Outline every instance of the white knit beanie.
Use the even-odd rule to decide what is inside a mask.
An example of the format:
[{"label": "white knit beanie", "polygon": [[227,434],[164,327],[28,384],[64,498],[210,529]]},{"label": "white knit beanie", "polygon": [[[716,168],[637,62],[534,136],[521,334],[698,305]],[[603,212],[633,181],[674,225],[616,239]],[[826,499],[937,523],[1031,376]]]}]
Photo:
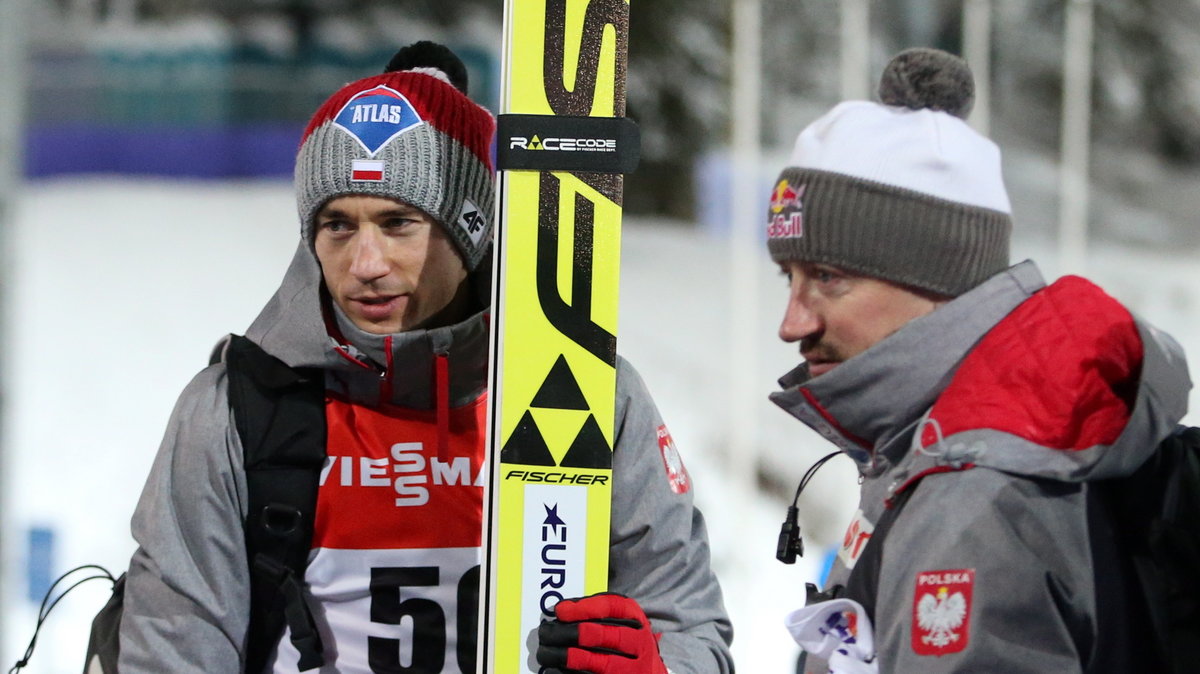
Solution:
[{"label": "white knit beanie", "polygon": [[801,132],[773,193],[768,216],[768,247],[775,262],[793,260],[828,264],[942,295],[957,296],[1008,266],[1011,208],[1001,173],[1000,151],[995,144],[969,127],[964,120],[974,98],[970,71],[960,58],[934,49],[912,49],[898,54],[886,68],[880,89],[882,103],[851,101],[841,103]]}]

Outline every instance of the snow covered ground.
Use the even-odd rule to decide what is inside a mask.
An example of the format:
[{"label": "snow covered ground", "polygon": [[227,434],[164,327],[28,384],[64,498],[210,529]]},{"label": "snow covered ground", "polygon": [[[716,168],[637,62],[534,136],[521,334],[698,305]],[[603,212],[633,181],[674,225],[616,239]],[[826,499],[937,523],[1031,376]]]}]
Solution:
[{"label": "snow covered ground", "polygon": [[[0,664],[6,668],[22,654],[36,619],[36,606],[27,595],[31,531],[51,531],[50,570],[56,574],[81,563],[100,563],[119,573],[134,548],[127,524],[175,398],[192,375],[206,363],[211,345],[226,332],[242,332],[274,289],[292,253],[297,229],[290,186],[280,183],[178,183],[148,180],[74,179],[29,184],[18,198],[3,325],[3,469],[0,473]],[[855,478],[847,461],[831,461],[801,500],[810,553],[792,568],[772,558],[785,503],[762,492],[741,492],[725,450],[739,425],[756,429],[766,471],[781,484],[794,484],[806,467],[829,450],[826,445],[764,400],[776,377],[797,363],[796,350],[773,337],[785,285],[763,256],[756,274],[762,311],[752,326],[757,362],[753,376],[762,401],[751,418],[730,420],[729,406],[730,282],[728,244],[705,230],[676,223],[630,219],[624,232],[620,351],[642,372],[687,463],[709,523],[715,563],[737,631],[734,649],[739,671],[766,674],[790,673],[796,650],[780,625],[783,614],[803,602],[803,582],[816,579],[824,553],[839,537],[855,500]],[[1087,274],[1136,311],[1179,338],[1194,358],[1200,358],[1200,250],[1152,252],[1098,245],[1090,251]],[[93,583],[68,597],[49,620],[28,673],[79,672],[90,620],[109,595],[104,583]],[[1054,252],[1045,233],[1019,230],[1013,257],[1043,260],[1048,279],[1056,275]]]}]

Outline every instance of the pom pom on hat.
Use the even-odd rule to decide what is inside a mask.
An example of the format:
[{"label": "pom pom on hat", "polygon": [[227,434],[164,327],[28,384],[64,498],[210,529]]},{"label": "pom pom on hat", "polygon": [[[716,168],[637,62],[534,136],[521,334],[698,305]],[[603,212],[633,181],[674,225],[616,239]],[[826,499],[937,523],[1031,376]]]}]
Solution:
[{"label": "pom pom on hat", "polygon": [[448,48],[443,45],[428,41],[420,41],[399,49],[384,69],[384,73],[409,70],[423,72],[427,69],[432,69],[443,73],[447,81],[464,94],[468,94],[468,73],[461,59]]},{"label": "pom pom on hat", "polygon": [[974,83],[973,76],[965,60],[948,52],[929,48],[912,48],[903,51],[893,57],[883,72],[879,87],[879,99],[886,105],[904,107],[915,110],[922,109],[939,110],[964,120],[968,117],[974,103]]},{"label": "pom pom on hat", "polygon": [[314,216],[324,203],[340,196],[363,195],[391,198],[424,210],[444,228],[471,271],[479,265],[490,244],[494,195],[491,144],[495,129],[495,117],[466,96],[467,75],[462,62],[448,48],[428,41],[404,47],[393,57],[384,73],[346,84],[322,104],[306,127],[296,161],[295,182],[303,236],[312,242]]}]

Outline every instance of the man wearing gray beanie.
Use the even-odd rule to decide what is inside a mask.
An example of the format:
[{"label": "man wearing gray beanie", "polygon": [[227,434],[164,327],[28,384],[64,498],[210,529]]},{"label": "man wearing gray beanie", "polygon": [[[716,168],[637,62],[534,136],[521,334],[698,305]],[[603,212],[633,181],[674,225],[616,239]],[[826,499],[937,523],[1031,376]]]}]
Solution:
[{"label": "man wearing gray beanie", "polygon": [[856,462],[861,478],[860,502],[823,591],[810,587],[809,605],[790,614],[786,625],[806,653],[808,672],[1051,672],[1146,671],[1157,662],[1153,640],[1143,631],[1146,613],[1128,575],[1117,571],[1121,555],[1109,519],[1100,515],[1095,481],[1131,475],[1184,416],[1190,384],[1182,351],[1171,338],[1140,321],[1095,285],[1074,276],[1046,285],[1032,261],[1008,266],[1011,214],[997,147],[964,123],[972,98],[972,77],[963,60],[935,49],[913,49],[895,56],[883,75],[879,102],[842,102],[803,131],[773,193],[768,212],[768,249],[790,283],[780,338],[797,344],[805,362],[784,376],[771,400],[825,437]]},{"label": "man wearing gray beanie", "polygon": [[[138,545],[128,572],[119,637],[119,672],[320,672],[438,674],[476,671],[483,516],[487,435],[494,118],[466,95],[466,67],[450,50],[430,42],[401,49],[383,73],[345,84],[319,107],[302,136],[294,173],[299,221],[296,253],[279,287],[242,338],[232,338],[181,395],[132,521]],[[617,358],[608,593],[545,604],[556,616],[528,636],[533,658],[570,672],[650,674],[730,674],[732,632],[710,561],[703,517],[694,506],[692,487],[662,419],[636,371]],[[312,397],[247,410],[239,401],[256,400],[255,390],[311,389]],[[297,490],[311,499],[294,506]]]}]

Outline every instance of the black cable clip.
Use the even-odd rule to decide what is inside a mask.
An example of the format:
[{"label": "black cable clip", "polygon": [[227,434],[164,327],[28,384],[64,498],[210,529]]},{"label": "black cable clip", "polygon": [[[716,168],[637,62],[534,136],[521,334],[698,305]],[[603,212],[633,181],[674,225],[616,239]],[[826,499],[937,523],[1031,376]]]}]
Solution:
[{"label": "black cable clip", "polygon": [[798,520],[798,500],[801,493],[820,467],[830,459],[840,454],[840,451],[835,451],[820,459],[806,471],[798,486],[792,504],[788,507],[787,515],[782,525],[777,541],[776,558],[781,562],[787,564],[794,564],[797,557],[803,556],[804,547]]}]

